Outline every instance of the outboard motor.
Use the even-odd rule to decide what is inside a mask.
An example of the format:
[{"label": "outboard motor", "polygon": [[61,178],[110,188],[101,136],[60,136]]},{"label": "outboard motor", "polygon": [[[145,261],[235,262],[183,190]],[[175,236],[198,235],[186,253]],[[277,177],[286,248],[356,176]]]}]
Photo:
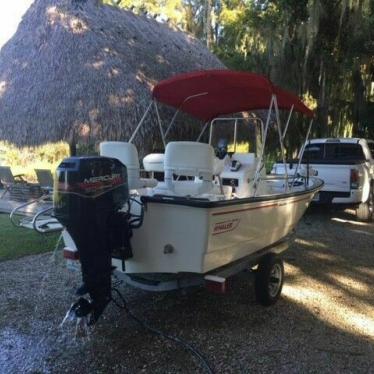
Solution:
[{"label": "outboard motor", "polygon": [[113,255],[123,260],[132,257],[130,241],[131,233],[129,212],[118,212],[129,200],[129,193],[126,167],[117,159],[105,157],[71,157],[63,160],[57,169],[54,190],[54,215],[65,227],[73,239],[77,247],[81,264],[83,283],[89,294],[91,301],[81,298],[73,305],[72,310],[78,318],[91,314],[89,324],[95,323],[111,299],[111,274],[112,270],[111,261]]}]

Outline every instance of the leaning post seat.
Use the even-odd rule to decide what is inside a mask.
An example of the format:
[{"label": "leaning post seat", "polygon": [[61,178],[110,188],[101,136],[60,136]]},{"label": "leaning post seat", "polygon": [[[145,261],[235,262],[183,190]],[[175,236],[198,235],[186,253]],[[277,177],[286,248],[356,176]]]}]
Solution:
[{"label": "leaning post seat", "polygon": [[[179,194],[188,186],[186,190],[186,194],[199,195],[210,192],[214,187],[213,181],[214,169],[214,149],[208,144],[196,142],[182,141],[168,143],[165,150],[164,164],[165,176],[165,183],[168,190]],[[174,174],[178,176],[194,177],[199,180],[194,182],[189,182],[174,180],[173,176]]]},{"label": "leaning post seat", "polygon": [[100,155],[115,158],[117,159],[125,165],[127,169],[129,189],[131,190],[141,188],[150,187],[154,187],[157,183],[157,181],[150,179],[140,179],[140,167],[138,155],[138,152],[134,144],[126,142],[113,141],[100,142]]},{"label": "leaning post seat", "polygon": [[148,172],[156,172],[163,173],[164,171],[164,156],[166,156],[162,153],[152,153],[147,155],[143,158],[143,162],[144,170]]}]

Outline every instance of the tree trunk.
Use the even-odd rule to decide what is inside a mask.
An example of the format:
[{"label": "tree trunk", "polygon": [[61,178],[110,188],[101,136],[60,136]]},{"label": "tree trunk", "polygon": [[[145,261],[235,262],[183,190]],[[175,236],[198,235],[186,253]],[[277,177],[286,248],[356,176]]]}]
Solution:
[{"label": "tree trunk", "polygon": [[353,129],[353,134],[358,136],[361,132],[361,127],[362,115],[364,107],[365,97],[365,87],[362,78],[359,64],[357,64],[353,72],[352,77],[352,86],[353,90],[354,98],[352,109]]},{"label": "tree trunk", "polygon": [[322,58],[320,63],[319,86],[320,84],[319,96],[317,102],[318,106],[317,107],[318,113],[319,131],[318,135],[323,137],[328,135],[328,102],[326,88],[326,71],[325,64]]},{"label": "tree trunk", "polygon": [[213,37],[212,20],[211,16],[212,14],[213,4],[213,0],[205,0],[205,32],[206,44],[209,49],[212,47],[213,43]]},{"label": "tree trunk", "polygon": [[69,145],[70,156],[76,156],[77,154],[77,149],[76,144],[73,140],[73,142],[70,142]]}]

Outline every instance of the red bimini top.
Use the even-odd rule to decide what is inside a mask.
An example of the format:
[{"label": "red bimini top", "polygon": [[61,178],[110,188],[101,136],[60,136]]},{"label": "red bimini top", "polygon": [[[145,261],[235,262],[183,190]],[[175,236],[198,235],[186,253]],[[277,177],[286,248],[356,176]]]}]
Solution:
[{"label": "red bimini top", "polygon": [[257,74],[244,72],[239,72],[227,70],[208,70],[181,74],[160,82],[153,88],[153,96],[157,101],[173,107],[191,115],[206,122],[219,116],[258,109],[268,109],[270,105],[272,94],[276,95],[279,109],[289,109],[293,106],[294,110],[313,118],[313,112],[302,103],[298,97],[274,85],[265,77]]}]

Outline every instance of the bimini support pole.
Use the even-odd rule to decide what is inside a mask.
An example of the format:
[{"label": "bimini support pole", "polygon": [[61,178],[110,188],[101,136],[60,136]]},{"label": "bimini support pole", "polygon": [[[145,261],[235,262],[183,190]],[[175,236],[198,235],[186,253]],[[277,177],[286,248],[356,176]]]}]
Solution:
[{"label": "bimini support pole", "polygon": [[153,101],[153,99],[148,106],[146,110],[138,124],[129,140],[129,143],[132,143],[137,133],[144,122],[148,114],[152,107]]},{"label": "bimini support pole", "polygon": [[209,124],[209,121],[205,123],[202,129],[202,130],[199,135],[196,141],[199,142],[205,131]]},{"label": "bimini support pole", "polygon": [[286,157],[285,152],[285,148],[283,142],[283,136],[281,128],[280,118],[279,114],[279,110],[276,96],[274,94],[274,106],[276,117],[277,128],[278,132],[279,140],[282,156],[282,160],[284,168],[285,178],[285,192],[287,192],[289,187],[288,184],[288,175]]},{"label": "bimini support pole", "polygon": [[176,118],[180,111],[180,108],[178,108],[174,114],[170,123],[165,132],[165,137],[167,136],[172,126],[173,125]]},{"label": "bimini support pole", "polygon": [[234,130],[234,153],[236,152],[237,144],[237,127],[238,121],[239,120],[235,119]]},{"label": "bimini support pole", "polygon": [[262,120],[260,120],[261,130],[261,142],[263,142],[264,134],[264,124]]},{"label": "bimini support pole", "polygon": [[311,130],[313,123],[313,119],[311,119],[306,136],[305,141],[303,145],[299,155],[299,159],[298,163],[296,167],[295,173],[292,180],[292,185],[291,189],[293,189],[294,185],[294,182],[297,176],[297,173],[300,167],[305,149],[306,145],[310,135]]},{"label": "bimini support pole", "polygon": [[263,134],[263,142],[260,154],[259,160],[257,164],[254,178],[253,187],[253,192],[252,196],[255,197],[257,192],[257,186],[260,172],[263,166],[263,160],[267,134],[270,122],[272,110],[274,103],[274,99],[275,95],[272,95],[268,111],[268,113],[267,117]]},{"label": "bimini support pole", "polygon": [[209,93],[207,92],[204,92],[200,93],[193,95],[190,96],[185,99],[184,100],[179,107],[173,116],[171,121],[167,129],[166,130],[164,135],[165,137],[166,138],[171,128],[174,123],[177,116],[181,110],[184,104],[188,101],[194,98],[206,95]]},{"label": "bimini support pole", "polygon": [[157,118],[157,119],[159,126],[162,140],[164,147],[165,148],[166,148],[166,144],[164,132],[163,131],[161,119],[158,108],[157,103],[158,102],[154,101],[154,106]]},{"label": "bimini support pole", "polygon": [[211,145],[212,141],[213,131],[213,125],[214,119],[210,122],[209,133],[209,143],[207,143]]},{"label": "bimini support pole", "polygon": [[288,117],[285,128],[282,135],[282,136],[283,141],[287,132],[291,117],[293,113],[294,105],[292,105],[291,109],[290,109]]}]

